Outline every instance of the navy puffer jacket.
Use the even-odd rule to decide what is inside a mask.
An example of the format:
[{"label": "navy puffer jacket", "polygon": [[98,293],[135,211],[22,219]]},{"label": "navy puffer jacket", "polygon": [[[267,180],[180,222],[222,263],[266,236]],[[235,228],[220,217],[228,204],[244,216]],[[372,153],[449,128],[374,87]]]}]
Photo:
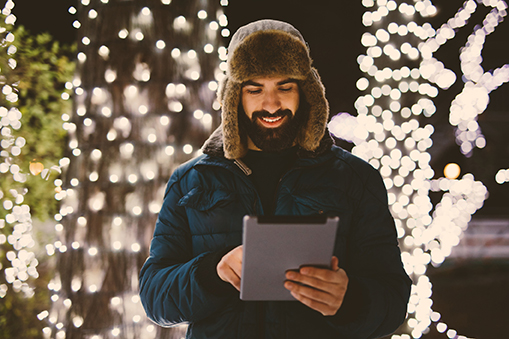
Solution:
[{"label": "navy puffer jacket", "polygon": [[374,338],[393,332],[405,318],[411,282],[402,267],[393,219],[388,209],[386,190],[378,172],[365,162],[336,146],[313,158],[300,158],[281,180],[277,193],[275,215],[336,215],[340,217],[334,255],[339,258],[339,264],[348,274],[350,281],[343,305],[335,316],[326,317],[296,301],[284,302],[248,302],[239,300],[239,293],[226,283],[219,288],[215,267],[221,255],[242,242],[242,219],[244,215],[263,215],[262,205],[253,185],[240,164],[220,156],[202,155],[180,166],[173,174],[169,182],[151,245],[150,254],[140,273],[140,296],[148,316],[160,326],[169,326],[183,322],[189,323],[187,338],[292,338]]}]

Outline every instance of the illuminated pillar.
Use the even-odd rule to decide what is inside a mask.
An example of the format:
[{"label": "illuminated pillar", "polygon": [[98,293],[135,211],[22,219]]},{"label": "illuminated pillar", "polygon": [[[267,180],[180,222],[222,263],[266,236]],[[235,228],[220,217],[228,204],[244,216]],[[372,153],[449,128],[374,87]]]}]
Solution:
[{"label": "illuminated pillar", "polygon": [[[52,295],[53,307],[44,315],[49,325],[44,330],[45,337],[98,339],[115,338],[168,338],[173,336],[172,331],[165,331],[149,322],[142,308],[138,294],[138,272],[146,257],[156,218],[162,203],[166,183],[175,166],[199,154],[199,147],[219,121],[219,106],[215,97],[218,82],[223,73],[217,64],[226,58],[226,49],[221,46],[221,35],[228,36],[227,23],[222,7],[228,5],[226,0],[147,1],[81,0],[78,8],[70,7],[69,12],[77,17],[72,26],[78,29],[77,73],[73,81],[75,112],[64,124],[69,133],[69,162],[61,193],[56,197],[62,201],[60,213],[55,216],[60,240],[47,247],[48,254],[57,254],[57,274],[49,285]],[[177,329],[175,335],[182,333]]]}]

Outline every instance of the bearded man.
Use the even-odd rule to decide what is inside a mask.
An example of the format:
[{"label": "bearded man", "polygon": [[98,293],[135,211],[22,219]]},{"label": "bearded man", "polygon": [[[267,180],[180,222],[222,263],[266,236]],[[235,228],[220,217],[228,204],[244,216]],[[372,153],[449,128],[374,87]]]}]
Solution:
[{"label": "bearded man", "polygon": [[[183,322],[189,323],[186,338],[376,338],[393,332],[405,318],[411,283],[402,266],[393,219],[388,209],[387,194],[380,175],[367,163],[333,144],[326,128],[329,115],[325,92],[302,35],[290,24],[273,20],[261,20],[242,27],[233,36],[228,49],[228,69],[218,91],[218,98],[222,105],[222,124],[203,145],[203,154],[179,167],[169,181],[151,245],[150,255],[140,272],[140,293],[142,302],[149,317],[161,326],[170,326]],[[284,286],[290,291],[296,301],[240,301],[239,294],[242,265],[242,220],[245,215],[339,216],[340,220],[330,268],[304,267],[297,271],[287,271]]]}]

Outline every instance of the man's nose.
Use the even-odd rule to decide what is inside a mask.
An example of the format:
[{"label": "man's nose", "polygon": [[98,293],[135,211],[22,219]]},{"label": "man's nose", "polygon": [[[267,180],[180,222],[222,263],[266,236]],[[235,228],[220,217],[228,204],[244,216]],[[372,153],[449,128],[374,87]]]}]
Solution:
[{"label": "man's nose", "polygon": [[263,107],[262,108],[266,111],[272,114],[276,113],[281,107],[281,102],[279,97],[275,91],[267,91],[264,97],[263,103]]}]

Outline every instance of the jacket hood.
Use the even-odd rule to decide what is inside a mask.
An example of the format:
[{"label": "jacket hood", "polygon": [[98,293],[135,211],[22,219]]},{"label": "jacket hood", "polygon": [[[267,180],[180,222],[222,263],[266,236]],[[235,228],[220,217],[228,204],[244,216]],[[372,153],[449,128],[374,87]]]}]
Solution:
[{"label": "jacket hood", "polygon": [[233,35],[228,48],[227,70],[225,77],[221,80],[217,95],[222,107],[222,131],[224,146],[224,157],[231,159],[242,158],[248,151],[247,143],[240,137],[238,114],[242,85],[245,81],[260,77],[278,76],[291,78],[297,80],[300,89],[310,107],[308,122],[303,125],[296,138],[297,143],[304,151],[315,152],[324,136],[329,114],[329,107],[325,95],[325,90],[317,71],[312,65],[312,60],[306,43],[299,31],[289,24],[284,22],[273,20],[260,20],[242,27]]}]

